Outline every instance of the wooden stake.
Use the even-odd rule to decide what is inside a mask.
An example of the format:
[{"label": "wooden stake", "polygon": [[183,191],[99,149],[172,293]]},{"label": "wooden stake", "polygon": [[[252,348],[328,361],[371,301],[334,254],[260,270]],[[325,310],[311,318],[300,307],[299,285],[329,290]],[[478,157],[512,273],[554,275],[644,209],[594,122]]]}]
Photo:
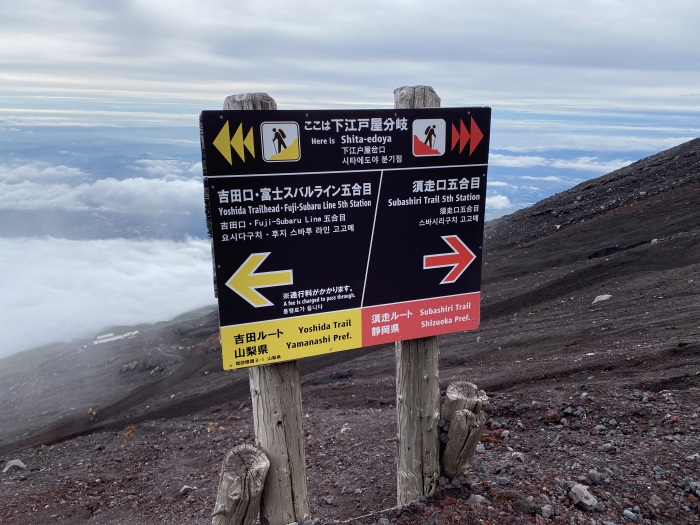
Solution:
[{"label": "wooden stake", "polygon": [[253,525],[258,515],[260,507],[260,500],[264,483],[270,464],[264,452],[256,447],[246,444],[235,446],[227,455],[222,465],[216,503],[212,519],[212,525]]},{"label": "wooden stake", "polygon": [[442,474],[449,479],[466,472],[470,465],[485,426],[485,413],[475,414],[465,408],[454,413],[448,432],[448,441],[442,459]]},{"label": "wooden stake", "polygon": [[448,439],[441,461],[443,475],[448,478],[452,478],[463,473],[468,469],[485,426],[486,417],[484,409],[488,404],[488,396],[474,384],[466,381],[459,381],[449,385],[447,391],[442,413],[442,419],[449,422]]},{"label": "wooden stake", "polygon": [[476,414],[482,413],[490,400],[483,390],[479,390],[475,384],[467,381],[457,381],[449,385],[447,389],[442,414],[442,419],[451,421],[454,413],[460,410],[466,409]]},{"label": "wooden stake", "polygon": [[[301,398],[301,384],[298,362],[293,361],[249,369],[249,381],[252,400],[255,435],[257,444],[266,452],[270,465],[262,496],[260,515],[262,525],[284,525],[306,519],[310,515],[309,507],[303,433],[303,416]],[[225,99],[224,110],[235,110],[252,109],[256,110],[277,109],[275,100],[265,93],[246,93],[229,96]]]}]

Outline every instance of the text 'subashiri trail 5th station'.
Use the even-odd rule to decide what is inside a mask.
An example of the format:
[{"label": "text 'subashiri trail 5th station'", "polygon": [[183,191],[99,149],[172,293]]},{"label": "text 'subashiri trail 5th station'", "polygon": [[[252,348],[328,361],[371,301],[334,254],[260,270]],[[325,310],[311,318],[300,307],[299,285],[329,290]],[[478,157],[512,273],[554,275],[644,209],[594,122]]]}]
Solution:
[{"label": "text 'subashiri trail 5th station'", "polygon": [[213,242],[214,265],[218,296],[224,369],[256,366],[395,341],[475,329],[479,326],[482,250],[491,108],[433,108],[407,110],[203,111],[200,120],[207,215]]}]

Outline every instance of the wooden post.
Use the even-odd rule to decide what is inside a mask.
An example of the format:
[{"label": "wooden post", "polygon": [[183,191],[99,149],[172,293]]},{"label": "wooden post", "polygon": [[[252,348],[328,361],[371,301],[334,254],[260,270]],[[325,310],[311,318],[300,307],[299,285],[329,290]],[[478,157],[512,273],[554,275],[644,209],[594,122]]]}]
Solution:
[{"label": "wooden post", "polygon": [[[301,398],[301,384],[298,362],[293,361],[272,365],[249,368],[249,378],[256,443],[267,453],[270,465],[262,496],[260,515],[262,525],[283,525],[304,520],[310,515],[309,508],[303,434],[303,416]],[[277,109],[274,99],[265,93],[246,93],[229,96],[225,99],[224,110],[265,109]]]},{"label": "wooden post", "polygon": [[416,500],[422,495],[429,495],[437,485],[439,478],[439,438],[437,424],[439,417],[439,382],[438,361],[439,353],[437,336],[396,343],[397,421],[398,442],[397,465],[397,505],[406,505]]},{"label": "wooden post", "polygon": [[261,509],[261,524],[266,525],[284,525],[305,520],[310,515],[307,488],[307,480],[304,447],[300,373],[297,360],[273,365],[250,368],[249,373],[255,435],[259,446],[266,451],[270,460],[270,468],[264,488]]},{"label": "wooden post", "polygon": [[[223,110],[277,110],[276,101],[266,93],[244,93],[229,96],[224,99]],[[209,199],[209,194],[208,181],[205,177],[204,184],[204,197],[207,229],[210,239],[212,236],[212,223]],[[214,295],[218,298],[218,288],[216,280],[216,266],[214,250],[214,244],[212,239],[211,249],[212,253],[213,275]]]},{"label": "wooden post", "polygon": [[244,93],[242,94],[237,94],[226,97],[223,107],[224,110],[276,110],[277,106],[275,100],[266,93]]},{"label": "wooden post", "polygon": [[[440,412],[439,373],[438,360],[439,356],[438,337],[430,337],[396,343],[397,421],[398,443],[397,460],[397,505],[407,505],[421,496],[430,494],[438,484],[440,470],[439,451],[439,438],[437,426]],[[430,86],[399,87],[394,92],[396,109],[440,107],[440,99]]]},{"label": "wooden post", "polygon": [[485,426],[485,416],[484,409],[488,404],[488,398],[483,390],[478,390],[477,386],[467,381],[459,381],[448,386],[445,399],[442,418],[449,426],[447,434],[447,444],[441,458],[442,472],[445,477],[452,478],[463,473],[468,469]]},{"label": "wooden post", "polygon": [[428,86],[404,86],[394,90],[395,109],[431,108],[440,107],[441,100],[432,87]]},{"label": "wooden post", "polygon": [[260,449],[251,445],[243,444],[235,447],[227,454],[222,465],[219,481],[219,485],[215,507],[212,517],[212,525],[253,525],[259,513],[261,494],[270,463],[264,452]]}]

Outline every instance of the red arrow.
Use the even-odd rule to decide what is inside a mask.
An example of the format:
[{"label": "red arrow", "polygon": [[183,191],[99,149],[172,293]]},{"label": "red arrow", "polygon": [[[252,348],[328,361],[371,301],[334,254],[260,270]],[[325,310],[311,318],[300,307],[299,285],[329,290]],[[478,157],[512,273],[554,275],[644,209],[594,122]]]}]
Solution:
[{"label": "red arrow", "polygon": [[463,121],[460,118],[460,127],[459,132],[453,122],[452,127],[452,144],[451,148],[453,151],[459,142],[459,153],[461,154],[469,139],[470,135]]},{"label": "red arrow", "polygon": [[474,151],[483,138],[484,137],[483,133],[477,125],[473,117],[471,117],[470,127],[471,135],[470,150],[469,154],[471,155]]},{"label": "red arrow", "polygon": [[451,284],[455,282],[475,259],[475,255],[458,236],[454,235],[442,236],[442,239],[454,250],[450,253],[430,255],[424,256],[423,269],[428,269],[446,267],[453,267],[439,284]]}]

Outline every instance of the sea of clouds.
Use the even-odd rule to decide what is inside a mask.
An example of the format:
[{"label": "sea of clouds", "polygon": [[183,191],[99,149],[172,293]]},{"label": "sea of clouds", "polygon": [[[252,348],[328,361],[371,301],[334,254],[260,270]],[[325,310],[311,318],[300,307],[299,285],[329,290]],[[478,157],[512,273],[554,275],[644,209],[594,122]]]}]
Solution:
[{"label": "sea of clouds", "polygon": [[[0,316],[3,328],[0,338],[0,357],[54,341],[96,336],[106,327],[163,321],[187,311],[214,304],[210,245],[205,226],[201,159],[196,124],[168,138],[168,129],[153,131],[108,128],[26,127],[0,128]],[[651,129],[646,136],[631,138],[622,133],[595,138],[586,133],[591,127],[548,122],[495,118],[492,130],[486,204],[486,220],[497,218],[533,204],[546,197],[623,166],[649,153],[684,141],[678,134],[659,139]],[[143,139],[148,132],[159,136],[157,140]]]},{"label": "sea of clouds", "polygon": [[101,240],[77,240],[47,237],[0,239],[0,290],[0,307],[3,329],[0,339],[0,356],[56,341],[68,341],[82,337],[93,337],[108,326],[152,323],[173,318],[184,312],[214,303],[210,243],[203,239],[188,239],[183,241],[111,239]]}]

